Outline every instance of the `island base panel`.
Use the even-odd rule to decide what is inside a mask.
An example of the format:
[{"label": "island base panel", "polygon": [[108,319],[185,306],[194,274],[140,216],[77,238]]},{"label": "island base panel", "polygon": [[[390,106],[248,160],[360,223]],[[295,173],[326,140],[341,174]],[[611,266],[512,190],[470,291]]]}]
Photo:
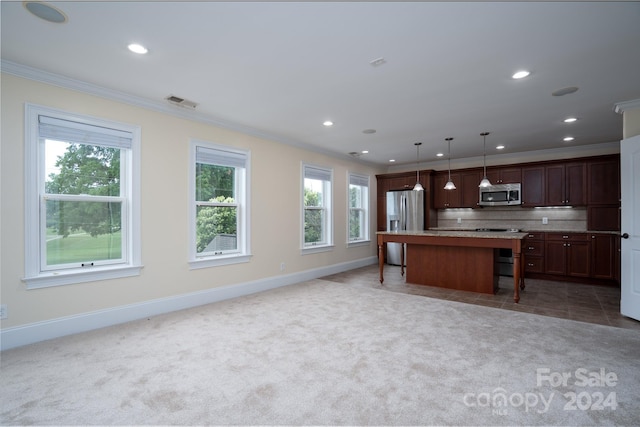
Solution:
[{"label": "island base panel", "polygon": [[494,294],[498,291],[498,277],[493,248],[436,246],[407,244],[407,260],[406,279],[407,283],[417,284],[483,293]]}]

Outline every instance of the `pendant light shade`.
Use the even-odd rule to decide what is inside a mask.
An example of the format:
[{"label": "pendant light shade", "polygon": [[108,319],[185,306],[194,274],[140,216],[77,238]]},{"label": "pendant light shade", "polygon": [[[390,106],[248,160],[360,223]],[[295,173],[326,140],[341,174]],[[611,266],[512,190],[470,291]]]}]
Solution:
[{"label": "pendant light shade", "polygon": [[413,145],[415,145],[417,149],[417,162],[416,179],[416,183],[414,187],[413,186],[413,191],[423,191],[424,189],[419,180],[419,148],[422,143],[421,142],[417,142]]},{"label": "pendant light shade", "polygon": [[454,190],[457,188],[456,187],[451,178],[451,161],[450,144],[453,139],[452,137],[445,138],[445,139],[448,143],[448,180],[444,187],[445,190]]},{"label": "pendant light shade", "polygon": [[479,135],[483,136],[483,147],[484,169],[484,173],[483,178],[480,183],[479,186],[480,188],[484,188],[488,187],[492,185],[488,178],[487,179],[486,168],[486,136],[490,133],[488,132],[483,132]]}]

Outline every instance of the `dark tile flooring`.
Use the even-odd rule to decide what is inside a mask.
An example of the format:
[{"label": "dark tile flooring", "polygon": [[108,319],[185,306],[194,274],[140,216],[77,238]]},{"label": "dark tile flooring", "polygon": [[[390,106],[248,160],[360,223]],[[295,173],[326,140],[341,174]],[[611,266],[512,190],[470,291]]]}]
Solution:
[{"label": "dark tile flooring", "polygon": [[407,284],[401,275],[399,267],[385,265],[384,276],[384,284],[380,284],[378,265],[351,270],[326,277],[322,279],[358,286],[366,286],[379,289],[486,306],[508,310],[522,311],[535,314],[636,330],[640,332],[640,322],[626,317],[620,314],[620,288],[564,282],[526,279],[526,288],[521,293],[519,305],[513,302],[513,279],[509,277],[500,277],[498,292],[494,295],[484,294],[419,285]]}]

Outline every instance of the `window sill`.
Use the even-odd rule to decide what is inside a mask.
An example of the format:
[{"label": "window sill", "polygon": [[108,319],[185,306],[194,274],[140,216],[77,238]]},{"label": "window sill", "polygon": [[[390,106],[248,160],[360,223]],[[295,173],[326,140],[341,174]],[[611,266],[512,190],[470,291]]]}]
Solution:
[{"label": "window sill", "polygon": [[34,289],[90,282],[102,280],[114,279],[134,276],[138,276],[143,266],[138,264],[137,266],[99,267],[92,268],[91,270],[84,270],[80,271],[76,270],[43,273],[37,276],[22,278],[29,290]]},{"label": "window sill", "polygon": [[358,240],[356,241],[351,241],[347,242],[347,247],[349,248],[354,247],[369,246],[371,242],[370,240]]},{"label": "window sill", "polygon": [[319,246],[314,246],[306,247],[301,249],[301,254],[304,255],[331,251],[334,249],[334,245],[317,245]]},{"label": "window sill", "polygon": [[233,254],[235,255],[219,256],[217,257],[203,258],[189,261],[189,266],[190,270],[197,269],[207,268],[219,266],[229,265],[242,263],[246,263],[250,261],[253,255],[241,255]]}]

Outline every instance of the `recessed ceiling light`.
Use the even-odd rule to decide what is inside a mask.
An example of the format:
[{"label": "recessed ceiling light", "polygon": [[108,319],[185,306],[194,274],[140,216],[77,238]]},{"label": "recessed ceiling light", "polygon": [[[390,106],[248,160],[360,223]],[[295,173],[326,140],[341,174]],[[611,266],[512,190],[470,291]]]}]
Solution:
[{"label": "recessed ceiling light", "polygon": [[501,150],[505,148],[505,146],[503,145],[500,145],[496,146],[497,151],[498,150]]},{"label": "recessed ceiling light", "polygon": [[148,49],[142,45],[137,43],[133,43],[128,45],[128,49],[132,52],[136,53],[137,54],[144,54],[148,53]]},{"label": "recessed ceiling light", "polygon": [[370,152],[367,150],[362,150],[361,153],[363,154],[367,154]]},{"label": "recessed ceiling light", "polygon": [[513,74],[512,77],[514,79],[521,79],[526,77],[530,75],[530,72],[525,70],[521,70]]},{"label": "recessed ceiling light", "polygon": [[43,2],[37,1],[27,1],[23,3],[24,6],[29,12],[38,17],[49,22],[56,23],[63,23],[67,21],[66,15],[58,9],[50,5]]},{"label": "recessed ceiling light", "polygon": [[393,159],[390,159],[389,162],[394,162],[397,160]]},{"label": "recessed ceiling light", "polygon": [[445,154],[441,153],[437,153],[436,155],[437,157],[441,157]]},{"label": "recessed ceiling light", "polygon": [[568,137],[563,138],[563,141],[568,142],[572,141],[576,138],[570,136],[566,136]]},{"label": "recessed ceiling light", "polygon": [[569,117],[563,120],[565,121],[563,122],[568,123],[572,123],[578,120],[577,118],[573,117]]},{"label": "recessed ceiling light", "polygon": [[334,123],[332,121],[328,120],[327,120],[323,122],[323,125],[327,127],[333,126]]}]

